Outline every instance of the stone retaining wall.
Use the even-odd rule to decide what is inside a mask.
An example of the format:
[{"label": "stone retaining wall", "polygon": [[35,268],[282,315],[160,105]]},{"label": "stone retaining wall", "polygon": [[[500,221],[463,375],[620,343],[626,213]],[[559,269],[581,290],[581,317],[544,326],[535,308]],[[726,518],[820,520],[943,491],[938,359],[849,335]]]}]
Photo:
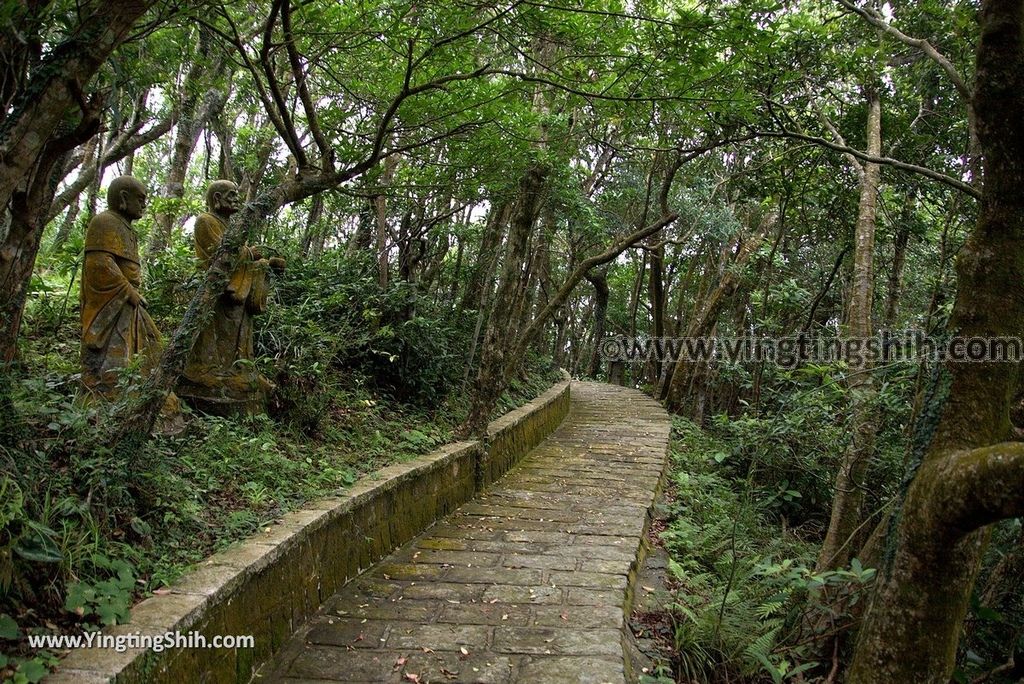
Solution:
[{"label": "stone retaining wall", "polygon": [[477,482],[478,489],[483,489],[501,478],[526,454],[546,438],[562,421],[569,411],[570,395],[568,390],[560,390],[563,384],[567,386],[567,380],[552,388],[532,402],[510,412],[489,424],[485,440],[487,446],[483,458],[478,461]]},{"label": "stone retaining wall", "polygon": [[570,384],[567,377],[534,400],[491,423],[483,441],[458,442],[406,463],[392,465],[366,477],[341,496],[321,500],[285,516],[280,523],[228,550],[212,556],[173,585],[169,592],[143,600],[132,609],[132,623],[102,630],[109,635],[197,633],[211,640],[214,635],[254,635],[256,648],[205,649],[177,648],[159,652],[138,648],[118,653],[110,649],[79,649],[69,654],[45,681],[60,684],[218,682],[248,682],[254,670],[279,649],[288,637],[346,582],[496,481],[558,426],[568,412]]}]

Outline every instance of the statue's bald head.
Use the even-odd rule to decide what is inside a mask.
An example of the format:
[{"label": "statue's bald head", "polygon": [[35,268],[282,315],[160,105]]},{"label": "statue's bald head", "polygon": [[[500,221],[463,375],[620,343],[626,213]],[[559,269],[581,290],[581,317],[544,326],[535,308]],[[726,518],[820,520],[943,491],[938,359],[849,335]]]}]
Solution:
[{"label": "statue's bald head", "polygon": [[208,187],[206,194],[206,201],[208,209],[215,213],[234,213],[238,208],[238,187],[234,182],[227,180],[218,180],[211,183]]},{"label": "statue's bald head", "polygon": [[108,208],[121,214],[130,219],[136,219],[141,217],[145,207],[146,189],[142,183],[130,175],[123,175],[116,178],[110,183],[107,193],[107,200]]}]

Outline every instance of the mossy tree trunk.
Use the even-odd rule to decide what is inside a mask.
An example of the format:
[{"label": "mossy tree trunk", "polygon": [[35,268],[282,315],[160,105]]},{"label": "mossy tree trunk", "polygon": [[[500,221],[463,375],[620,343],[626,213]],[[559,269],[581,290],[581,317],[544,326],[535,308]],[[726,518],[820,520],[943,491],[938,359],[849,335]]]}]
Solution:
[{"label": "mossy tree trunk", "polygon": [[531,164],[521,178],[516,206],[511,219],[501,276],[491,309],[495,314],[488,320],[481,349],[480,363],[473,386],[470,411],[459,432],[464,435],[479,434],[485,429],[491,412],[505,388],[505,379],[508,367],[507,357],[514,343],[514,317],[510,314],[518,309],[519,300],[522,296],[523,270],[526,266],[529,239],[539,215],[548,170],[539,164]]},{"label": "mossy tree trunk", "polygon": [[[651,310],[651,322],[650,331],[653,339],[660,339],[665,337],[665,322],[667,302],[665,282],[664,261],[665,254],[663,241],[659,241],[645,251],[650,263],[650,274],[648,280],[648,291]],[[647,377],[652,384],[656,383],[661,373],[663,360],[655,357],[650,360]]]},{"label": "mossy tree trunk", "polygon": [[[847,678],[851,684],[920,683],[946,683],[953,671],[959,635],[988,534],[985,527],[1001,519],[1024,515],[1024,443],[1013,441],[1009,411],[1018,371],[1015,363],[951,363],[946,366],[952,383],[930,444],[907,491],[895,529],[892,560],[881,570],[872,603],[865,617]],[[958,258],[958,292],[951,325],[960,337],[1020,335],[1024,328],[1024,155],[1024,2],[1020,0],[983,0],[973,103],[984,162],[984,181],[978,222]]]},{"label": "mossy tree trunk", "polygon": [[488,292],[492,285],[498,255],[510,217],[511,205],[508,201],[492,200],[492,202],[484,228],[475,262],[470,269],[467,282],[459,307],[459,311],[481,311]]},{"label": "mossy tree trunk", "polygon": [[896,324],[903,282],[903,272],[905,267],[911,229],[911,222],[916,206],[914,197],[907,197],[894,238],[894,251],[892,264],[889,272],[883,319],[883,325],[890,329]]}]

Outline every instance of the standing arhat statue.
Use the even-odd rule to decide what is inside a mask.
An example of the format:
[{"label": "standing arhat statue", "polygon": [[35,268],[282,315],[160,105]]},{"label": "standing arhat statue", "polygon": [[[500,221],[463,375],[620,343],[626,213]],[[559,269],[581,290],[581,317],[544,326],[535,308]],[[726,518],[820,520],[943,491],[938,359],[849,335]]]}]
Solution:
[{"label": "standing arhat statue", "polygon": [[[270,269],[284,270],[285,260],[275,257],[266,259],[259,248],[243,246],[238,257],[238,263],[225,289],[218,298],[212,317],[201,331],[191,352],[178,389],[178,394],[199,410],[220,415],[263,413],[273,384],[254,367],[253,317],[266,311]],[[206,196],[208,210],[197,217],[195,224],[195,248],[202,270],[210,267],[212,258],[220,244],[232,215],[238,211],[240,202],[237,186],[232,181],[218,180],[210,184]]]}]

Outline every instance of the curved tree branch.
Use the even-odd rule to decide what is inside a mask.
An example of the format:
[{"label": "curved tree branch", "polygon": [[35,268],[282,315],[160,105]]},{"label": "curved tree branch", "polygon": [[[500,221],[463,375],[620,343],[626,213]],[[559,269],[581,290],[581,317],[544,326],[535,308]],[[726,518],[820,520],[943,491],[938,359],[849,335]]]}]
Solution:
[{"label": "curved tree branch", "polygon": [[959,538],[994,522],[1024,515],[1024,490],[1019,486],[1024,480],[1024,442],[1010,441],[968,451],[958,451],[923,467],[932,467],[931,480],[936,483],[937,494],[933,500],[932,509],[940,520],[938,527]]},{"label": "curved tree branch", "polygon": [[875,10],[871,9],[858,7],[848,0],[836,0],[839,4],[858,15],[873,26],[890,35],[903,44],[920,50],[943,70],[954,86],[961,97],[968,103],[971,99],[971,92],[966,82],[954,65],[927,40],[908,36],[883,19]]},{"label": "curved tree branch", "polygon": [[930,178],[966,194],[976,199],[981,199],[982,194],[980,190],[965,182],[929,168],[905,162],[889,157],[871,155],[846,145],[842,145],[824,138],[803,134],[783,128],[779,131],[754,131],[754,135],[760,137],[796,139],[824,147],[839,152],[850,155],[862,161],[884,165]]}]

